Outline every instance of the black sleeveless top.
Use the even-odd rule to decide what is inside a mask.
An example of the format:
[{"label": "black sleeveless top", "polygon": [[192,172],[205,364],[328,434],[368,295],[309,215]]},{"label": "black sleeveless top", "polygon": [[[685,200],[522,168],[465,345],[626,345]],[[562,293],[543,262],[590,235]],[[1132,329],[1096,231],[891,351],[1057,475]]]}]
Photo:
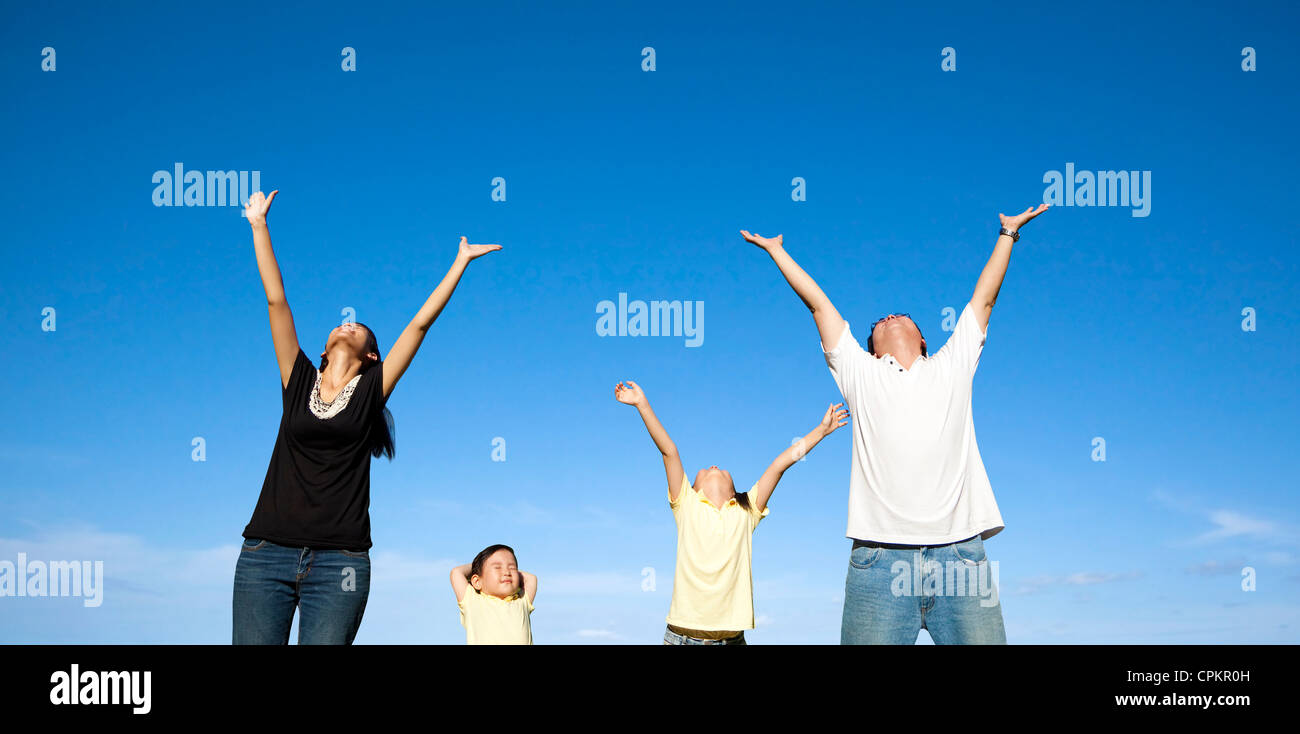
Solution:
[{"label": "black sleeveless top", "polygon": [[382,362],[357,375],[330,404],[322,403],[316,390],[318,370],[300,348],[287,385],[282,389],[283,411],[279,431],[259,499],[242,537],[253,539],[264,539],[281,545],[325,549],[364,550],[371,548],[369,510],[371,448],[383,417]]}]

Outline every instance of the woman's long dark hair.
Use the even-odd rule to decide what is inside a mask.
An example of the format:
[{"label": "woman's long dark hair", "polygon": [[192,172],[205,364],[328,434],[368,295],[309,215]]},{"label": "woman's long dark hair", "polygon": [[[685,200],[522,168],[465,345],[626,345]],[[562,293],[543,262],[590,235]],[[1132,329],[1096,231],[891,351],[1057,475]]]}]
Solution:
[{"label": "woman's long dark hair", "polygon": [[[383,419],[375,421],[374,438],[371,449],[372,455],[377,458],[386,455],[392,461],[395,451],[395,426],[392,414],[385,406],[383,412]],[[367,339],[363,352],[367,353],[381,354],[374,331],[363,323],[357,322],[358,326],[366,329]],[[359,374],[364,374],[368,371],[382,364],[380,358],[373,361],[364,361]],[[328,361],[327,355],[322,355],[319,368],[322,373],[325,369]],[[382,390],[382,384],[378,389]]]}]

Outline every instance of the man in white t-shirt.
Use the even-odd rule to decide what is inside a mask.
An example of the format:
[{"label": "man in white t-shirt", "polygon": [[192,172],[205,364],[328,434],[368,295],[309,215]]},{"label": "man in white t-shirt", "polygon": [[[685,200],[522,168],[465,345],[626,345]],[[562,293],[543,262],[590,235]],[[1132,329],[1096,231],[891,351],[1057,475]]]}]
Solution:
[{"label": "man in white t-shirt", "polygon": [[913,644],[924,627],[936,643],[1006,643],[997,585],[996,563],[988,561],[982,543],[1004,527],[976,442],[971,406],[972,385],[989,321],[1020,227],[1047,209],[1046,203],[1013,217],[999,215],[1002,227],[997,243],[947,343],[932,356],[919,329],[907,314],[890,314],[865,329],[865,350],[816,282],[783,250],[783,236],[768,239],[742,230],[743,238],[765,250],[814,316],[827,363],[851,413],[853,446],[847,536],[853,540],[845,592],[841,644]]}]

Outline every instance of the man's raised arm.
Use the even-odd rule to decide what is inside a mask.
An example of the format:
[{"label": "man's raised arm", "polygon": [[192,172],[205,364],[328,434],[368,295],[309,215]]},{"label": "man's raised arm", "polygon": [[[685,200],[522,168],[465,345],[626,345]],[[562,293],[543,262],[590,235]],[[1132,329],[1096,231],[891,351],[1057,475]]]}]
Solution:
[{"label": "man's raised arm", "polygon": [[1048,208],[1048,204],[1040,204],[1037,208],[1031,207],[1024,212],[1014,217],[999,214],[1004,233],[1000,234],[996,242],[994,251],[984,268],[980,276],[971,299],[971,305],[981,332],[986,331],[991,312],[997,298],[1008,267],[1013,244],[1018,238],[1017,232],[1022,225],[1040,214]]},{"label": "man's raised arm", "polygon": [[773,260],[789,284],[813,314],[824,351],[831,351],[835,349],[844,331],[845,322],[820,287],[783,249],[783,235],[778,235],[774,238],[765,238],[741,229],[741,233],[745,240],[763,249]]}]

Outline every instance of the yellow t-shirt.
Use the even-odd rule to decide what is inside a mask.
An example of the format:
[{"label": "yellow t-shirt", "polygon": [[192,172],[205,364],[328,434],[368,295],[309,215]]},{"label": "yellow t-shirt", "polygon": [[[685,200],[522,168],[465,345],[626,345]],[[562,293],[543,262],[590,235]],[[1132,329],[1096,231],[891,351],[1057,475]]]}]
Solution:
[{"label": "yellow t-shirt", "polygon": [[469,585],[458,605],[460,612],[460,621],[467,631],[467,644],[532,645],[530,618],[535,606],[527,599],[526,593],[521,589],[517,595],[510,599],[503,599],[477,591]]},{"label": "yellow t-shirt", "polygon": [[675,502],[669,497],[678,529],[678,535],[673,593],[667,622],[675,627],[705,631],[738,631],[754,628],[754,619],[751,562],[752,556],[752,533],[760,521],[770,513],[766,506],[760,514],[751,506],[748,511],[733,498],[720,508],[716,507],[684,477],[681,489]]}]

